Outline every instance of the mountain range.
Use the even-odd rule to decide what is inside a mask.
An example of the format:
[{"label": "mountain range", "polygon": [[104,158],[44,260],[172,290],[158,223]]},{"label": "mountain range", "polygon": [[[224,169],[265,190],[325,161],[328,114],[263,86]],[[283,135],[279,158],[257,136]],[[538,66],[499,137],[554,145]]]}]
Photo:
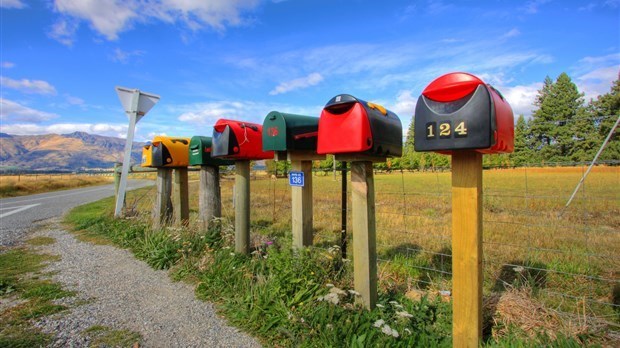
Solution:
[{"label": "mountain range", "polygon": [[[26,135],[12,135],[0,132],[0,170],[21,171],[74,171],[97,170],[110,170],[116,162],[122,161],[126,139],[103,136],[80,132],[66,134]],[[140,163],[142,147],[144,143],[134,142],[132,150],[132,163]]]}]

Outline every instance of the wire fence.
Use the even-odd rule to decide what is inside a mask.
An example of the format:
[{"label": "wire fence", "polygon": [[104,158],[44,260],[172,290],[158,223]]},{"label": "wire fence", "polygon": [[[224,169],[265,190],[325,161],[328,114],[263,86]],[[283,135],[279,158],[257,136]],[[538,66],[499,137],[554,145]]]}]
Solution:
[{"label": "wire fence", "polygon": [[[562,211],[574,188],[586,171],[586,164],[554,163],[553,167],[539,167],[492,168],[484,171],[483,219],[484,281],[485,295],[500,294],[508,289],[529,288],[539,302],[571,319],[603,321],[620,330],[620,206],[620,162],[610,162],[594,168],[574,201],[561,216]],[[452,262],[451,255],[451,177],[450,171],[412,172],[400,171],[375,174],[377,241],[380,287],[384,290],[406,292],[417,289],[446,293],[451,291]],[[257,175],[251,184],[251,212],[253,232],[261,230],[275,238],[291,232],[291,200],[288,179]],[[315,246],[327,248],[340,245],[341,231],[341,171],[335,176],[318,170],[313,179]],[[232,220],[235,214],[231,203],[234,180],[224,177],[222,181],[223,215]],[[346,233],[351,238],[350,227]]]}]

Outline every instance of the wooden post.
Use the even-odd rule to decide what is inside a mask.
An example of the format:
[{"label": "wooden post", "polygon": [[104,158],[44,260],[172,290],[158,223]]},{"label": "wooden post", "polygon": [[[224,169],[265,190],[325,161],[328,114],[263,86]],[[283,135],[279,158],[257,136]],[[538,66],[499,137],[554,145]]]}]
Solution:
[{"label": "wooden post", "polygon": [[292,195],[292,222],[293,248],[298,249],[307,246],[311,246],[313,242],[313,212],[312,189],[312,160],[293,160],[291,163],[293,171],[299,171],[303,172],[305,182],[303,187],[295,186],[291,187]]},{"label": "wooden post", "polygon": [[172,183],[172,170],[167,168],[157,168],[157,195],[152,214],[153,224],[153,229],[159,229],[169,223],[172,218],[172,214],[173,208],[171,199]]},{"label": "wooden post", "polygon": [[235,162],[236,171],[235,180],[235,190],[234,194],[235,198],[235,251],[244,254],[249,254],[250,250],[250,166],[250,160],[241,160]]},{"label": "wooden post", "polygon": [[483,280],[482,263],[483,256],[482,247],[482,154],[471,151],[454,151],[452,157],[452,261],[453,283],[453,347],[478,347],[481,341],[482,333],[482,284]]},{"label": "wooden post", "polygon": [[372,162],[368,161],[355,161],[351,163],[352,201],[352,219],[353,241],[354,273],[354,284],[355,290],[361,294],[361,298],[366,308],[370,309],[374,309],[377,299],[377,267],[376,244],[375,206],[374,197],[374,183]]},{"label": "wooden post", "polygon": [[173,185],[173,211],[175,224],[186,226],[189,222],[189,206],[188,183],[188,171],[187,166],[173,169],[174,176]]},{"label": "wooden post", "polygon": [[204,165],[200,169],[199,198],[199,219],[202,229],[206,231],[213,220],[221,217],[221,193],[219,177],[219,166]]}]

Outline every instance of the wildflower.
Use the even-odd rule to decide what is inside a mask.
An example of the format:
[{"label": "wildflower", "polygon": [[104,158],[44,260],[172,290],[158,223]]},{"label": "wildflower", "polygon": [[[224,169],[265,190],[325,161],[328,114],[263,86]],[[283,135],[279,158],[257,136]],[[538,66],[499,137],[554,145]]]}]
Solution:
[{"label": "wildflower", "polygon": [[389,301],[390,304],[394,305],[398,305],[398,302],[396,301]]},{"label": "wildflower", "polygon": [[405,328],[404,331],[409,334],[412,334],[411,330],[410,330],[407,328]]},{"label": "wildflower", "polygon": [[518,273],[522,273],[525,270],[523,266],[516,266],[518,267],[514,267],[513,270],[514,271]]},{"label": "wildflower", "polygon": [[386,322],[382,319],[380,319],[374,322],[373,326],[378,328],[382,326]]},{"label": "wildflower", "polygon": [[333,330],[333,325],[328,323],[327,325],[326,323],[326,328],[332,330]]},{"label": "wildflower", "polygon": [[380,308],[384,308],[385,306],[381,304],[376,304],[376,307]]},{"label": "wildflower", "polygon": [[305,322],[304,318],[300,318],[300,322],[302,323],[306,323]]},{"label": "wildflower", "polygon": [[293,314],[290,312],[288,312],[288,317],[287,315],[288,320],[291,320],[293,318]]},{"label": "wildflower", "polygon": [[388,325],[384,325],[381,330],[384,334],[393,336],[393,337],[397,338],[399,337],[399,333],[394,329],[390,328]]},{"label": "wildflower", "polygon": [[319,301],[324,301],[329,302],[335,305],[339,304],[340,300],[338,294],[334,293],[328,293],[327,295],[320,297],[319,296]]},{"label": "wildflower", "polygon": [[398,317],[408,318],[412,318],[414,316],[409,313],[405,311],[399,311],[395,313]]},{"label": "wildflower", "polygon": [[264,243],[268,246],[272,245],[273,243],[273,241],[267,241]]},{"label": "wildflower", "polygon": [[354,290],[348,290],[348,292],[352,295],[356,296],[360,296],[362,295],[358,292]]},{"label": "wildflower", "polygon": [[332,288],[334,287],[334,284],[329,283],[325,285],[327,286],[325,287]]},{"label": "wildflower", "polygon": [[234,252],[230,252],[230,256],[234,256],[235,255]]},{"label": "wildflower", "polygon": [[346,295],[347,293],[341,289],[337,288],[338,287],[333,287],[330,289],[330,293],[333,293],[342,296]]}]

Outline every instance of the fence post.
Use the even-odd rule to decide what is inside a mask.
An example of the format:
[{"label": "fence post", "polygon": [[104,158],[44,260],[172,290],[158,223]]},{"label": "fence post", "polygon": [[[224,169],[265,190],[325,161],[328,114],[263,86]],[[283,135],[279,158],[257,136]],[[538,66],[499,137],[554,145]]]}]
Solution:
[{"label": "fence post", "polygon": [[244,254],[249,254],[250,248],[249,242],[250,242],[250,160],[240,160],[235,162],[236,175],[235,176],[235,190],[234,194],[235,202],[235,251]]},{"label": "fence post", "polygon": [[312,160],[291,160],[292,171],[299,171],[303,172],[305,182],[303,187],[295,186],[291,187],[292,199],[292,224],[293,248],[299,249],[307,246],[311,246],[313,242],[313,211],[312,188]]},{"label": "fence post", "polygon": [[205,165],[200,167],[199,200],[199,218],[203,230],[208,230],[209,226],[215,218],[221,218],[221,193],[219,177],[219,167],[217,166]]},{"label": "fence post", "polygon": [[482,246],[482,154],[471,151],[454,151],[452,155],[452,261],[453,283],[453,347],[478,347],[481,341],[482,333],[482,283],[483,279],[482,264],[483,253]]},{"label": "fence post", "polygon": [[354,284],[355,290],[359,292],[366,308],[370,309],[374,309],[377,299],[377,266],[376,243],[376,233],[374,191],[374,183],[372,162],[368,161],[353,161],[351,165],[352,200],[352,219],[353,241],[354,273]]},{"label": "fence post", "polygon": [[172,184],[172,170],[167,168],[157,168],[157,195],[153,209],[152,215],[153,223],[153,229],[159,229],[169,223],[172,217],[172,210],[173,210],[171,198]]},{"label": "fence post", "polygon": [[341,255],[343,259],[347,259],[347,161],[341,161],[341,180],[342,178],[341,187]]},{"label": "fence post", "polygon": [[175,224],[187,226],[189,219],[189,206],[188,183],[188,167],[180,167],[178,168],[174,168],[173,173],[174,178],[172,191],[173,193],[173,211]]}]

